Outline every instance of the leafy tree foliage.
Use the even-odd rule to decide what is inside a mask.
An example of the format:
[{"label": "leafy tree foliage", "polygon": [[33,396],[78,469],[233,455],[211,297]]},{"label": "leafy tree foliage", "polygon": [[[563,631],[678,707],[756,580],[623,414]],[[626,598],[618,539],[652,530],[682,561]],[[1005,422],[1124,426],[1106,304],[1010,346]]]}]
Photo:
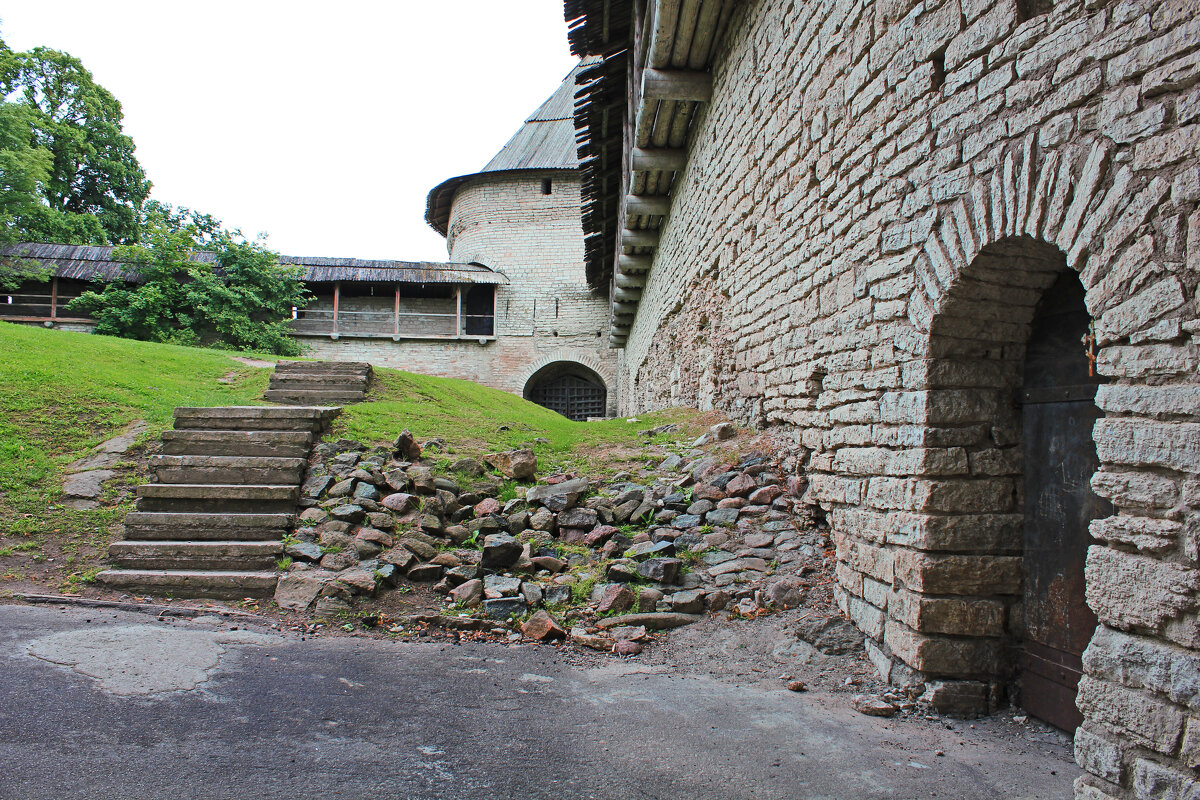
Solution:
[{"label": "leafy tree foliage", "polygon": [[85,244],[127,244],[139,241],[139,216],[151,186],[135,156],[133,140],[122,132],[123,110],[114,96],[97,83],[76,57],[44,47],[16,53],[0,41],[0,169],[0,235],[9,241],[22,240]]},{"label": "leafy tree foliage", "polygon": [[114,257],[127,263],[127,277],[137,282],[111,282],[98,291],[88,291],[69,304],[68,310],[88,313],[96,320],[96,333],[151,341],[270,352],[283,355],[299,355],[300,348],[286,325],[294,306],[303,307],[310,299],[300,279],[301,268],[279,264],[277,254],[256,243],[246,241],[238,231],[225,231],[214,217],[150,202],[139,244],[116,247]]}]

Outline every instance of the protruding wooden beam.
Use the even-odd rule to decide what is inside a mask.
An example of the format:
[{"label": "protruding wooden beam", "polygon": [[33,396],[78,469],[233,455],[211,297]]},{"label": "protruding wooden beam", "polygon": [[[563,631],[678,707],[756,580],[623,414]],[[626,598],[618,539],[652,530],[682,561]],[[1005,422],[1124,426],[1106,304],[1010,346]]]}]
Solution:
[{"label": "protruding wooden beam", "polygon": [[337,335],[339,326],[338,323],[340,300],[340,282],[335,282],[334,285],[333,306],[332,323],[332,333]]},{"label": "protruding wooden beam", "polygon": [[626,218],[641,215],[666,215],[670,209],[671,202],[669,196],[633,195],[626,195]]},{"label": "protruding wooden beam", "polygon": [[712,73],[693,70],[681,69],[666,70],[647,68],[642,73],[642,99],[647,100],[668,100],[709,102],[712,96]]},{"label": "protruding wooden beam", "polygon": [[682,149],[662,148],[633,148],[631,155],[631,166],[634,171],[681,171],[686,165],[686,151]]},{"label": "protruding wooden beam", "polygon": [[648,277],[644,273],[638,274],[631,274],[617,273],[615,276],[615,286],[618,288],[644,288]]},{"label": "protruding wooden beam", "polygon": [[626,228],[621,235],[621,245],[624,247],[657,247],[659,242],[660,234],[658,230],[652,229],[630,229]]},{"label": "protruding wooden beam", "polygon": [[636,273],[643,273],[647,272],[651,269],[653,258],[651,255],[643,254],[637,255],[619,254],[617,265],[619,273],[626,275]]}]

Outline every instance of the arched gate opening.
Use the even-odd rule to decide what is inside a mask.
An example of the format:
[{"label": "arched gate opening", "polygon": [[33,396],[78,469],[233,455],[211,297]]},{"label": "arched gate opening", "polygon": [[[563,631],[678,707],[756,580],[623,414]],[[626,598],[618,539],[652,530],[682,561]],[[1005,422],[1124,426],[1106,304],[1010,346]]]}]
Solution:
[{"label": "arched gate opening", "polygon": [[524,388],[523,395],[526,399],[557,412],[572,420],[583,421],[590,417],[602,417],[606,415],[607,399],[607,390],[603,380],[596,372],[576,362],[560,361],[549,364],[535,372],[528,380]]},{"label": "arched gate opening", "polygon": [[985,247],[952,286],[932,324],[927,378],[930,400],[925,439],[964,447],[969,474],[955,480],[955,500],[941,510],[959,538],[937,546],[951,552],[934,556],[937,563],[972,565],[959,580],[942,581],[940,589],[915,588],[921,604],[962,609],[961,621],[943,620],[933,633],[950,634],[960,658],[945,660],[952,671],[933,660],[912,665],[934,678],[983,681],[995,699],[1006,693],[1032,715],[1069,731],[1082,721],[1074,700],[1082,670],[1081,656],[1095,629],[1097,619],[1086,604],[1084,570],[1091,521],[1112,514],[1112,507],[1094,494],[1089,481],[1099,466],[1091,429],[1100,415],[1094,401],[1101,378],[1096,374],[1090,316],[1084,302],[1084,288],[1059,249],[1027,237],[1013,237]]}]

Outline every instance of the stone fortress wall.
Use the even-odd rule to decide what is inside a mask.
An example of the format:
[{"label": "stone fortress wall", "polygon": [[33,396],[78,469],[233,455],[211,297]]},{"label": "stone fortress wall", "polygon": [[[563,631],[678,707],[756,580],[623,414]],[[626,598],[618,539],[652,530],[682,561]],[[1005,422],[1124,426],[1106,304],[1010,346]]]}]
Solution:
[{"label": "stone fortress wall", "polygon": [[1200,271],[1200,14],[1193,0],[823,0],[756,0],[740,4],[714,67],[714,97],[701,116],[622,361],[622,414],[682,403],[719,408],[755,426],[787,426],[809,479],[808,500],[826,510],[836,544],[842,607],[870,637],[870,655],[895,684],[925,684],[944,705],[987,710],[1012,667],[1007,646],[1020,632],[1022,470],[1020,416],[1014,404],[1035,306],[1064,264],[1079,275],[1095,331],[1102,417],[1093,430],[1101,467],[1091,484],[1117,511],[1093,524],[1085,592],[1101,623],[1084,657],[1076,754],[1083,769],[1078,798],[1195,797],[1200,756],[1200,516],[1200,398],[1196,292]]},{"label": "stone fortress wall", "polygon": [[[451,261],[461,263],[477,262],[504,274],[510,283],[496,287],[497,338],[508,347],[525,352],[529,367],[497,374],[495,380],[509,383],[502,387],[518,393],[536,369],[558,360],[579,363],[598,374],[607,386],[610,415],[618,412],[617,353],[607,347],[608,304],[603,294],[590,291],[586,284],[580,208],[580,184],[578,174],[561,170],[485,173],[472,177],[454,195],[447,241]],[[549,181],[550,194],[543,194],[544,182]]]},{"label": "stone fortress wall", "polygon": [[[578,175],[564,170],[483,173],[472,177],[456,191],[451,211],[447,246],[452,263],[479,263],[505,275],[510,283],[496,287],[495,339],[481,343],[474,339],[449,341],[409,338],[303,337],[310,357],[368,361],[373,364],[440,376],[462,378],[521,395],[537,370],[559,362],[579,363],[599,376],[607,387],[608,415],[617,414],[617,353],[607,347],[608,304],[602,294],[588,291],[584,274]],[[342,310],[391,312],[392,297],[342,297]],[[454,300],[404,300],[405,310],[454,313]],[[312,304],[311,309],[331,310],[330,300]],[[550,180],[550,194],[543,194],[543,181]]]}]

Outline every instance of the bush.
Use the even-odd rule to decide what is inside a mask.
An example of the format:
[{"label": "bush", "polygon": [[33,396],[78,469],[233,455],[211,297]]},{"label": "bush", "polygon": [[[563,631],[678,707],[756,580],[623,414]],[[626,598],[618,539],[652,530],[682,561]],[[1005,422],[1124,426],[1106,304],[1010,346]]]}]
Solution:
[{"label": "bush", "polygon": [[225,232],[213,218],[163,206],[153,210],[139,244],[115,248],[114,258],[125,263],[127,281],[109,283],[97,291],[86,292],[67,306],[68,310],[88,313],[96,322],[95,333],[156,342],[268,352],[283,355],[300,355],[301,347],[289,334],[288,324],[293,306],[304,306],[309,299],[301,279],[301,268],[279,264],[277,254],[256,243],[246,242],[238,232]]}]

